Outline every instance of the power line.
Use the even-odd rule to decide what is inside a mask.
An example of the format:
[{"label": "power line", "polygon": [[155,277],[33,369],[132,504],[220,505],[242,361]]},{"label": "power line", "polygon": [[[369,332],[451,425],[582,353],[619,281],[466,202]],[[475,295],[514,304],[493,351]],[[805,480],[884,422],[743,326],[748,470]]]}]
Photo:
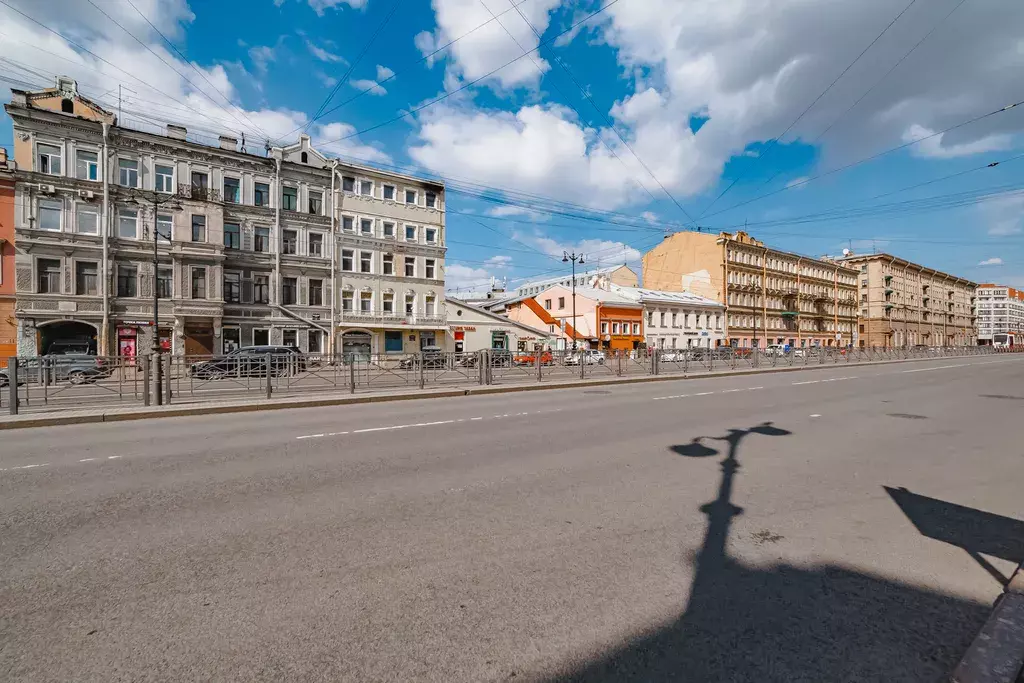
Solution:
[{"label": "power line", "polygon": [[593,17],[621,0],[610,0],[609,2],[579,21],[547,40],[539,43],[537,47],[511,60],[482,76],[478,78],[463,84],[458,88],[403,113],[398,116],[334,140],[328,141],[321,141],[317,144],[322,146],[342,142],[349,139],[394,123],[448,98],[483,80],[532,53],[553,42],[563,35],[572,31],[575,27],[588,21]]},{"label": "power line", "polygon": [[262,133],[265,137],[269,138],[269,134],[262,130],[247,114],[242,108],[232,103],[228,97],[211,82],[204,72],[196,67],[149,19],[134,3],[132,0],[125,0],[164,41],[178,56],[206,81],[223,98],[225,102],[238,110],[247,121],[258,131]]},{"label": "power line", "polygon": [[[556,64],[563,70],[610,129],[667,196],[684,215],[688,219],[696,225],[696,221],[665,187],[658,178],[633,148],[618,131],[614,124],[596,103],[592,97],[557,55],[553,54],[552,56]],[[519,8],[513,5],[514,9],[537,37],[538,41],[542,39],[542,35]],[[618,157],[606,143],[607,147],[618,160]],[[653,201],[653,195],[648,191]],[[482,4],[485,0],[480,0]],[[646,187],[642,185],[646,192]]]},{"label": "power line", "polygon": [[[918,0],[911,0],[909,4],[893,19],[889,23],[833,81],[806,107],[780,135],[773,138],[755,161],[751,164],[751,168],[755,165],[773,149],[780,139],[784,137],[838,82],[882,37],[910,8]],[[740,174],[704,209],[698,218],[702,218],[722,197],[732,189],[744,175]]]},{"label": "power line", "polygon": [[738,203],[717,212],[707,215],[706,218],[710,218],[760,200],[807,184],[821,178],[841,172],[925,141],[1009,110],[1024,104],[1024,100],[1021,100],[947,128],[885,150],[859,160],[810,177],[778,189]]}]

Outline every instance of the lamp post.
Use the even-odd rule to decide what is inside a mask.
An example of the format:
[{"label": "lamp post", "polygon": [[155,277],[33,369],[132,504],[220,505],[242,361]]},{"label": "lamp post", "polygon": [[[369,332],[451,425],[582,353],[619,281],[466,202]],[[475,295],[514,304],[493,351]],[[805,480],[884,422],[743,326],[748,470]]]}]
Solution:
[{"label": "lamp post", "polygon": [[572,346],[574,353],[577,349],[577,337],[576,300],[576,286],[575,269],[577,262],[581,265],[585,265],[584,256],[582,253],[578,255],[574,252],[570,254],[564,251],[563,254],[563,263],[572,261],[572,279],[571,288],[572,292],[573,340]]},{"label": "lamp post", "polygon": [[[159,265],[158,242],[159,235],[158,218],[161,208],[165,210],[178,210],[182,208],[175,195],[140,191],[136,190],[131,193],[131,203],[141,206],[153,205],[153,241],[152,245],[153,275],[153,336],[151,350],[155,362],[154,373],[155,384],[154,389],[156,405],[162,405],[163,393],[160,354],[162,350],[160,344],[159,317]],[[172,235],[168,234],[166,237],[169,243]]]}]

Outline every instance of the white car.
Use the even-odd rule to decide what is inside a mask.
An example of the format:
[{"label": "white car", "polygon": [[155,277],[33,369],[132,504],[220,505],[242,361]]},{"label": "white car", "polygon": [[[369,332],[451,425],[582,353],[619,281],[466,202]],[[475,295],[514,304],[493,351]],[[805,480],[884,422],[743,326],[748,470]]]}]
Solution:
[{"label": "white car", "polygon": [[570,365],[587,364],[585,365],[605,364],[605,355],[603,351],[592,349],[585,349],[587,350],[578,351],[571,353],[565,358],[565,364]]}]

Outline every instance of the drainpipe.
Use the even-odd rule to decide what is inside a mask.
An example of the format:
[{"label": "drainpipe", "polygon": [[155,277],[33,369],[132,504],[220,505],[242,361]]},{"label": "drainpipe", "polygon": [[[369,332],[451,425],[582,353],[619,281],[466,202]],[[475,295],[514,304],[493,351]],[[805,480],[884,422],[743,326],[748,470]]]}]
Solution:
[{"label": "drainpipe", "polygon": [[109,293],[109,248],[108,237],[110,229],[109,220],[109,169],[108,146],[109,123],[102,123],[102,174],[103,194],[101,214],[102,238],[102,325],[100,337],[100,344],[99,355],[109,355],[109,312],[110,308]]},{"label": "drainpipe", "polygon": [[[890,332],[891,330],[890,340],[893,340],[895,331],[895,327],[890,316]],[[890,261],[889,268],[889,272],[894,276],[893,267],[896,257],[892,256]],[[904,277],[904,285],[906,285],[907,279],[907,274],[904,268],[903,279]],[[905,304],[903,308],[905,316],[907,315]],[[905,335],[907,334],[906,325],[906,318],[905,321]],[[884,283],[883,285],[883,303],[884,301]],[[894,347],[894,344],[890,343],[890,347]],[[870,281],[869,283],[869,291],[870,289]],[[883,276],[883,283],[884,281],[884,274]],[[870,292],[869,294],[869,300],[870,298]]]},{"label": "drainpipe", "polygon": [[[725,307],[725,331],[729,332],[728,312],[730,308],[728,297],[729,289],[728,274],[729,276],[728,251],[729,239],[723,239],[722,244],[723,280],[722,285],[722,302]],[[724,335],[724,344],[728,346],[729,337]]]},{"label": "drainpipe", "polygon": [[273,300],[275,304],[281,305],[281,254],[283,247],[283,242],[281,228],[281,190],[280,179],[281,161],[280,156],[275,155],[275,233],[276,237],[275,264],[275,289]]},{"label": "drainpipe", "polygon": [[[833,334],[835,335],[839,334],[838,313],[839,306],[838,293],[838,264],[835,269],[834,278],[834,289],[833,293],[834,303],[834,327]],[[851,343],[852,341],[852,331],[851,333]]]},{"label": "drainpipe", "polygon": [[337,280],[337,238],[336,221],[337,217],[336,208],[336,178],[338,162],[335,158],[332,162],[331,171],[331,196],[330,200],[331,220],[331,309],[330,315],[331,319],[328,343],[332,361],[337,352],[336,345],[336,331],[338,326],[337,317],[337,304],[336,300],[338,295]]},{"label": "drainpipe", "polygon": [[797,339],[798,347],[802,348],[802,323],[800,303],[801,289],[800,291],[802,264],[802,257],[798,257],[796,282],[797,282],[795,301],[795,308],[796,316],[794,316],[796,324],[798,335]]},{"label": "drainpipe", "polygon": [[767,335],[767,256],[769,249],[764,247],[762,267],[762,331],[767,347],[769,343]]}]

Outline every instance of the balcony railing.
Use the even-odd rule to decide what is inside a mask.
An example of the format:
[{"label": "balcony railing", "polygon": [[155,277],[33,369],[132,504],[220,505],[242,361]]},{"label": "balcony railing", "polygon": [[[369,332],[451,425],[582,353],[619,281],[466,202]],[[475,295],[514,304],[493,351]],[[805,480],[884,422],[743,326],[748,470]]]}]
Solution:
[{"label": "balcony railing", "polygon": [[340,322],[366,323],[395,324],[399,325],[414,324],[435,324],[442,325],[447,323],[447,314],[407,314],[400,312],[368,311],[352,310],[342,310],[339,315]]},{"label": "balcony railing", "polygon": [[178,189],[178,197],[202,201],[221,201],[221,193],[218,189],[207,187],[188,184],[179,184]]}]

